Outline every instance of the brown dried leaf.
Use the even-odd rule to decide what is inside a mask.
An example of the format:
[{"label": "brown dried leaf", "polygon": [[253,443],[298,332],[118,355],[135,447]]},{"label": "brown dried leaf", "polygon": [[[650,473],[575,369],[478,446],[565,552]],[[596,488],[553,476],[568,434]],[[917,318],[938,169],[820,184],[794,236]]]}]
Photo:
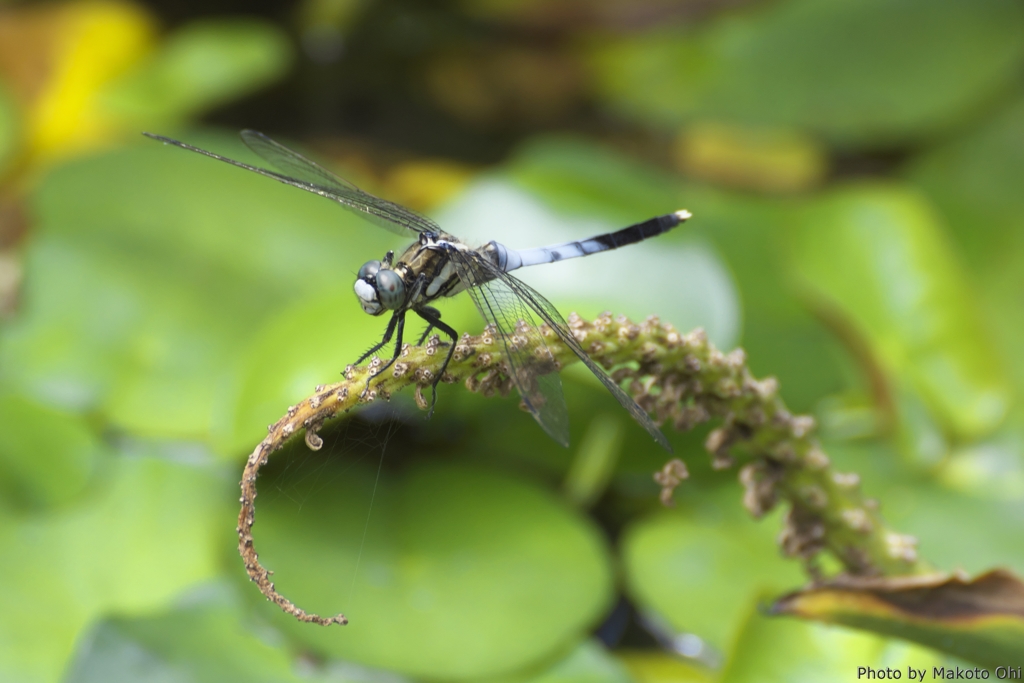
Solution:
[{"label": "brown dried leaf", "polygon": [[961,573],[882,578],[844,578],[817,585],[782,597],[772,606],[771,613],[791,615],[831,623],[835,623],[907,639],[989,667],[1007,666],[1024,661],[1024,582],[1008,570],[996,569],[971,579]]}]

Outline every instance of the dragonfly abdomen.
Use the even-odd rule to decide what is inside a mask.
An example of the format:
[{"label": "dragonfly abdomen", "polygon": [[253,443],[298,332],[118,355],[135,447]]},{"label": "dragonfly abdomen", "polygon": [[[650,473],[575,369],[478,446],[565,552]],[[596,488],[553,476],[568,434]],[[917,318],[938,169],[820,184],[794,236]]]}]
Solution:
[{"label": "dragonfly abdomen", "polygon": [[596,236],[588,239],[544,247],[521,250],[511,250],[497,243],[492,243],[497,254],[499,267],[506,272],[523,267],[547,263],[594,254],[632,244],[660,235],[672,229],[690,217],[689,212],[682,210],[671,214],[662,215],[617,231]]}]

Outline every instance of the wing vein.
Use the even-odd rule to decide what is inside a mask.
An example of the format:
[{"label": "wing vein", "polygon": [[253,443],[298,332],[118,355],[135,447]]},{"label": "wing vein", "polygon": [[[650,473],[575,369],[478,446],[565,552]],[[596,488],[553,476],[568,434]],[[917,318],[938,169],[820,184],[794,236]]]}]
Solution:
[{"label": "wing vein", "polygon": [[616,399],[647,432],[652,436],[657,443],[670,452],[672,448],[664,435],[646,412],[610,377],[606,371],[585,352],[573,335],[567,324],[555,307],[539,293],[525,283],[511,275],[502,271],[493,264],[480,258],[481,267],[488,271],[488,274],[501,281],[512,291],[513,295],[525,302],[560,338],[602,383]]}]

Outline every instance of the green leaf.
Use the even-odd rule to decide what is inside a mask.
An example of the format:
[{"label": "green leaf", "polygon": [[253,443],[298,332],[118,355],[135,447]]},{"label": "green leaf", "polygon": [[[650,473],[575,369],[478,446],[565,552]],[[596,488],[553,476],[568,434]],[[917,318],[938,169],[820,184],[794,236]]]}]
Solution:
[{"label": "green leaf", "polygon": [[598,642],[591,640],[582,642],[567,655],[539,673],[496,679],[492,683],[634,683],[625,667]]},{"label": "green leaf", "polygon": [[273,24],[250,20],[227,20],[208,20],[187,25],[170,36],[147,62],[127,77],[115,83],[102,97],[102,102],[109,112],[129,123],[152,125],[156,121],[172,121],[182,119],[236,99],[279,79],[292,62],[292,50],[286,35]]},{"label": "green leaf", "polygon": [[879,148],[919,140],[963,122],[999,94],[1013,88],[1024,56],[1024,8],[1012,0],[983,0],[966,4],[957,0],[832,0],[792,0],[760,6],[743,14],[726,14],[704,26],[663,29],[596,44],[591,61],[598,75],[600,94],[613,106],[649,123],[675,125],[698,118],[751,125],[765,124],[809,129],[842,146]]},{"label": "green leaf", "polygon": [[[0,373],[5,381],[45,403],[98,411],[104,418],[136,434],[209,439],[218,388],[255,331],[279,310],[314,293],[348,291],[356,270],[365,259],[382,255],[395,241],[327,201],[218,162],[149,141],[140,141],[140,146],[65,165],[44,180],[35,197],[36,227],[27,248],[24,302],[17,319],[4,330],[0,342]],[[365,318],[353,297],[335,314],[342,319]],[[227,154],[249,159],[236,141]],[[225,138],[209,138],[211,148],[225,150]]]},{"label": "green leaf", "polygon": [[1024,359],[1018,350],[1024,346],[1024,319],[1019,304],[1024,285],[1024,199],[1020,190],[1020,180],[1024,175],[1024,99],[1019,98],[982,125],[949,142],[921,155],[910,164],[907,175],[942,212],[958,250],[970,268],[984,296],[975,304],[985,314],[987,328],[993,331],[1013,372],[1017,387],[1024,387]]},{"label": "green leaf", "polygon": [[897,642],[889,642],[879,637],[846,629],[784,619],[770,618],[752,612],[733,647],[720,681],[731,683],[759,682],[800,683],[827,680],[845,680],[868,677],[868,668],[875,670],[898,670],[903,681],[911,678],[907,667],[913,667],[917,673],[924,668],[930,676],[933,666],[941,662],[936,654],[926,649]]},{"label": "green leaf", "polygon": [[297,604],[320,613],[344,612],[351,622],[346,627],[325,629],[296,622],[247,586],[248,594],[267,608],[266,614],[293,638],[323,654],[415,676],[436,679],[478,679],[506,674],[540,663],[576,644],[607,608],[612,596],[612,575],[607,551],[598,532],[586,521],[541,490],[506,475],[486,474],[467,467],[419,466],[396,480],[385,472],[375,484],[374,468],[342,468],[328,459],[318,470],[317,484],[296,488],[291,467],[262,483],[254,538],[262,561],[275,572],[275,586]]},{"label": "green leaf", "polygon": [[897,185],[850,185],[834,190],[797,212],[793,240],[793,274],[813,305],[846,322],[838,328],[854,336],[846,343],[866,345],[873,359],[895,383],[911,387],[952,435],[975,438],[994,429],[1008,411],[1009,390],[1004,369],[980,321],[971,287],[932,207],[919,195]]},{"label": "green leaf", "polygon": [[118,618],[100,622],[83,642],[75,659],[68,668],[66,683],[136,683],[140,681],[219,683],[242,680],[253,683],[298,683],[309,678],[299,676],[286,650],[276,642],[270,642],[252,627],[231,593],[215,583],[190,596],[187,603],[163,614],[133,618]]},{"label": "green leaf", "polygon": [[[741,627],[752,600],[768,591],[780,592],[802,583],[804,579],[799,566],[781,557],[774,538],[778,528],[777,514],[755,524],[738,509],[739,491],[727,490],[706,498],[701,505],[704,514],[694,514],[694,509],[659,512],[633,522],[625,531],[622,550],[626,572],[626,589],[638,604],[665,619],[676,631],[695,634],[720,650],[728,645]],[[724,514],[711,512],[715,509],[736,511]]]},{"label": "green leaf", "polygon": [[[638,161],[630,159],[585,139],[570,137],[543,136],[532,139],[518,150],[509,165],[509,174],[514,181],[531,191],[555,209],[563,212],[605,217],[612,222],[624,224],[682,208],[694,209],[688,202],[691,188],[680,184],[678,179]],[[684,231],[692,226],[688,222],[680,229]]]},{"label": "green leaf", "polygon": [[203,283],[188,283],[183,274],[191,264],[168,253],[162,260],[156,253],[111,240],[106,245],[76,236],[38,236],[29,247],[27,269],[31,274],[25,291],[26,305],[19,319],[6,330],[1,342],[5,379],[42,402],[75,408],[99,410],[109,421],[140,434],[202,437],[208,430],[215,382],[223,364],[230,358],[232,341],[244,337],[243,316],[233,319],[224,314],[226,290],[217,286],[209,299],[199,295]]},{"label": "green leaf", "polygon": [[926,192],[935,205],[944,213],[952,234],[962,248],[964,256],[982,278],[995,276],[1017,258],[1016,251],[1024,245],[1019,229],[1024,223],[1024,199],[1018,191],[1018,180],[1024,173],[1024,99],[1019,97],[980,125],[946,143],[935,147],[914,159],[907,169],[907,175]]},{"label": "green leaf", "polygon": [[73,500],[82,493],[93,478],[105,454],[98,441],[80,416],[46,407],[16,395],[0,396],[0,422],[4,427],[0,431],[0,490],[10,499],[26,507],[45,507],[57,505]]},{"label": "green leaf", "polygon": [[936,473],[944,486],[951,490],[972,494],[981,499],[996,501],[1024,501],[1024,460],[1021,456],[1021,444],[1018,436],[1024,429],[1019,419],[1014,419],[990,438],[982,442],[971,444],[956,450],[953,457],[945,461]]},{"label": "green leaf", "polygon": [[578,447],[566,476],[563,484],[566,497],[576,505],[584,509],[591,507],[605,491],[612,476],[623,447],[623,428],[626,419],[625,415],[601,413],[595,416],[587,426],[584,438]]},{"label": "green leaf", "polygon": [[623,662],[637,683],[710,683],[717,679],[710,670],[699,666],[669,652],[656,650],[619,650],[616,655]]},{"label": "green leaf", "polygon": [[1024,549],[1018,541],[1020,537],[1019,525],[1024,518],[1024,500],[1002,501],[987,495],[979,497],[925,485],[904,477],[889,487],[874,487],[883,503],[883,515],[897,528],[918,538],[921,555],[939,567],[962,568],[966,571],[979,572],[994,566],[1008,566],[1024,574]]},{"label": "green leaf", "polygon": [[147,458],[120,459],[106,489],[81,504],[61,512],[18,519],[0,517],[0,584],[15,588],[0,592],[0,679],[27,682],[57,680],[78,636],[91,622],[106,613],[135,614],[161,608],[187,587],[217,575],[220,564],[216,544],[224,539],[223,528],[232,525],[219,501],[225,500],[223,483],[204,469]]},{"label": "green leaf", "polygon": [[918,553],[935,567],[945,569],[959,568],[970,573],[981,573],[993,567],[1005,567],[1024,575],[1024,544],[1019,543],[1021,522],[1024,518],[1024,499],[1019,494],[1007,499],[993,494],[992,488],[985,488],[972,495],[956,489],[940,480],[923,478],[918,467],[900,458],[888,447],[879,444],[857,445],[828,442],[823,445],[838,471],[855,471],[861,477],[863,492],[880,502],[880,512],[891,527],[916,538]]}]

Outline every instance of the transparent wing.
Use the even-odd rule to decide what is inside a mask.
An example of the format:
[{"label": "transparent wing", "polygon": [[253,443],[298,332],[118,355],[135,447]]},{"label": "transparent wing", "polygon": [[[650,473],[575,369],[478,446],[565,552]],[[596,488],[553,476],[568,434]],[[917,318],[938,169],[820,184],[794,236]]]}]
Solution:
[{"label": "transparent wing", "polygon": [[354,213],[391,232],[407,237],[426,231],[439,232],[440,228],[431,220],[409,209],[367,193],[309,160],[255,131],[242,131],[243,141],[256,153],[283,173],[277,172],[243,163],[173,139],[149,133],[143,133],[148,137],[189,150],[274,179],[288,185],[331,199]]},{"label": "transparent wing", "polygon": [[245,129],[239,134],[246,146],[277,170],[295,179],[330,189],[336,192],[348,194],[356,193],[366,194],[353,184],[294,151],[278,143],[262,133],[251,129]]},{"label": "transparent wing", "polygon": [[545,431],[557,442],[567,447],[569,443],[568,413],[562,390],[561,382],[553,357],[537,327],[537,321],[532,311],[502,279],[493,277],[493,272],[480,266],[491,266],[473,253],[451,251],[450,255],[459,278],[471,286],[467,290],[487,323],[493,325],[506,353],[511,379],[526,407]]},{"label": "transparent wing", "polygon": [[406,231],[421,232],[440,232],[440,227],[432,220],[408,208],[370,194],[259,132],[247,129],[240,132],[243,142],[254,152],[274,167],[291,177],[329,191],[332,198],[346,206],[363,214],[371,221],[386,229],[406,235]]},{"label": "transparent wing", "polygon": [[[472,258],[478,282],[493,278],[492,282],[499,283],[496,287],[505,293],[505,298],[517,302],[514,307],[519,311],[527,309],[531,310],[556,333],[563,343],[570,348],[630,414],[665,450],[672,452],[671,447],[666,438],[648,415],[607,373],[604,369],[588,356],[576,340],[564,319],[554,306],[538,292],[520,280],[502,271],[486,259],[471,252],[467,257]],[[491,320],[481,307],[484,317]],[[544,425],[537,413],[534,413],[538,420]],[[471,294],[476,290],[470,289]]]}]

